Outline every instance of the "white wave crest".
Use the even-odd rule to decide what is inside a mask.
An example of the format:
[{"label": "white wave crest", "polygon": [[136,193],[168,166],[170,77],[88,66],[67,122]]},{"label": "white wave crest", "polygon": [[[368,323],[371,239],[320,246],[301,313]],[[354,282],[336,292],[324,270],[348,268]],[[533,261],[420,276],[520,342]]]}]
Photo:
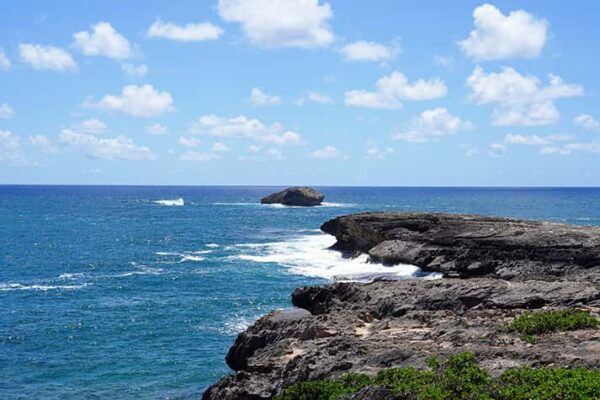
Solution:
[{"label": "white wave crest", "polygon": [[[225,206],[249,206],[260,207],[283,208],[292,208],[309,209],[313,207],[295,206],[291,206],[277,203],[273,204],[263,204],[256,202],[252,203],[248,202],[217,202],[212,205]],[[353,203],[343,203],[327,202],[323,202],[319,205],[314,207],[354,207],[357,205]]]},{"label": "white wave crest", "polygon": [[86,283],[77,285],[55,285],[33,284],[29,285],[17,283],[7,283],[3,284],[0,284],[0,291],[38,291],[61,290],[76,290],[90,285]]},{"label": "white wave crest", "polygon": [[157,204],[165,206],[183,206],[185,205],[184,198],[180,197],[176,199],[171,199],[157,200],[153,202]]},{"label": "white wave crest", "polygon": [[181,263],[183,262],[192,261],[196,262],[205,260],[205,257],[200,256],[200,255],[212,253],[214,250],[196,250],[198,251],[175,252],[157,252],[154,254],[161,256],[168,257],[172,257],[172,256],[181,258],[177,261]]},{"label": "white wave crest", "polygon": [[215,243],[209,243],[205,245],[206,247],[211,248],[216,248],[221,247],[217,244]]},{"label": "white wave crest", "polygon": [[336,242],[334,237],[326,234],[319,235],[305,235],[282,242],[277,242],[261,244],[242,244],[237,246],[243,253],[231,257],[238,259],[261,263],[277,263],[288,267],[290,272],[294,274],[339,281],[357,281],[368,282],[378,278],[401,279],[416,277],[437,278],[440,274],[424,274],[418,266],[403,264],[388,266],[382,264],[369,262],[368,255],[363,255],[353,258],[344,258],[340,252],[327,249]]},{"label": "white wave crest", "polygon": [[60,275],[59,275],[58,279],[65,280],[75,280],[80,279],[84,277],[84,274],[82,273],[64,273]]}]

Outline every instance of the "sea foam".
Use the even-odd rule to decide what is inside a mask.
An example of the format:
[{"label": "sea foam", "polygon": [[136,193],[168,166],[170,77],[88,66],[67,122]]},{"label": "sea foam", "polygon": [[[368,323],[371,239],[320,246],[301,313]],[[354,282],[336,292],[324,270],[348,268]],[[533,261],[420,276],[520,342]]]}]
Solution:
[{"label": "sea foam", "polygon": [[153,202],[157,204],[165,206],[184,206],[185,202],[183,198],[181,197],[180,197],[176,199],[171,199],[157,200]]},{"label": "sea foam", "polygon": [[369,262],[369,257],[365,254],[352,258],[346,258],[340,252],[328,249],[336,242],[335,237],[324,234],[315,234],[311,235],[302,235],[283,242],[241,244],[237,246],[242,253],[231,257],[237,259],[260,263],[276,263],[289,267],[289,273],[337,281],[355,281],[368,282],[378,278],[395,279],[403,279],[415,277],[430,279],[437,278],[439,274],[426,274],[417,266],[405,264],[400,264],[392,266]]}]

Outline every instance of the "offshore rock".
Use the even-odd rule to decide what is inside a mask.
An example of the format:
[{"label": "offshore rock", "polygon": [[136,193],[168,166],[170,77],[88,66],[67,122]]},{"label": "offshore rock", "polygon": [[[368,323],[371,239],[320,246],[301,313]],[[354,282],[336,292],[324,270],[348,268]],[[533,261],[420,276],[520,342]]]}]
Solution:
[{"label": "offshore rock", "polygon": [[271,194],[261,199],[261,204],[281,204],[289,206],[316,206],[321,204],[324,199],[324,195],[310,187],[291,187],[282,191]]}]

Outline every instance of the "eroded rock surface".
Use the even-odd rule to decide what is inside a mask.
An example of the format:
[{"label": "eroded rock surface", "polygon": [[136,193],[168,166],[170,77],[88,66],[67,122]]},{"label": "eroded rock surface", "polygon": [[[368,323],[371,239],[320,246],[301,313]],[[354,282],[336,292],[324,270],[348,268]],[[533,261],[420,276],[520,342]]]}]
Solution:
[{"label": "eroded rock surface", "polygon": [[[412,213],[371,213],[339,217],[324,224],[322,229],[338,238],[335,248],[349,253],[368,252],[375,259],[391,262],[410,262],[429,270],[468,279],[446,278],[431,280],[379,281],[371,283],[337,283],[329,285],[299,288],[291,296],[296,309],[276,311],[262,318],[237,337],[226,358],[234,372],[204,392],[203,400],[262,400],[270,398],[289,385],[302,381],[338,377],[347,372],[374,374],[383,368],[409,366],[424,368],[429,357],[469,351],[474,353],[481,366],[495,374],[511,367],[526,366],[573,367],[600,368],[600,329],[585,329],[539,335],[535,344],[528,343],[518,334],[507,330],[507,323],[526,310],[572,308],[584,309],[599,317],[600,311],[600,229],[594,228],[476,216]],[[390,396],[384,388],[369,387],[347,399],[389,400]]]},{"label": "eroded rock surface", "polygon": [[324,199],[324,195],[310,187],[291,187],[282,191],[266,196],[261,199],[261,204],[281,204],[291,206],[316,206],[321,204]]},{"label": "eroded rock surface", "polygon": [[535,221],[458,214],[380,212],[354,214],[335,218],[323,224],[321,230],[338,238],[334,248],[350,253],[359,252],[368,253],[373,260],[390,264],[407,263],[416,265],[427,271],[434,271],[455,277],[494,276],[505,279],[531,279],[561,276],[600,266],[600,228]]}]

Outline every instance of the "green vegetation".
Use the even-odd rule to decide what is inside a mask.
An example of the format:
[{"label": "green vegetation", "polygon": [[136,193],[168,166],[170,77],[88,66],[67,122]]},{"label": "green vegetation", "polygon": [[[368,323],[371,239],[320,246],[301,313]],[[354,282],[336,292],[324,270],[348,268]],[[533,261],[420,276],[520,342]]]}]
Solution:
[{"label": "green vegetation", "polygon": [[472,353],[460,353],[449,357],[444,364],[435,359],[430,360],[429,365],[430,369],[421,370],[409,367],[384,369],[374,377],[361,374],[347,374],[338,380],[325,380],[300,383],[287,388],[273,400],[335,400],[344,395],[352,394],[370,385],[385,386],[398,400],[440,400],[445,399],[468,400],[552,400],[556,399],[567,400],[577,400],[600,399],[600,369],[589,370],[583,369],[517,368],[508,370],[495,379],[476,364]]},{"label": "green vegetation", "polygon": [[564,331],[595,327],[600,324],[599,320],[586,311],[565,309],[558,310],[531,312],[527,312],[515,318],[509,325],[509,329],[513,331],[517,331],[524,335],[530,336],[531,335],[557,331]]}]

